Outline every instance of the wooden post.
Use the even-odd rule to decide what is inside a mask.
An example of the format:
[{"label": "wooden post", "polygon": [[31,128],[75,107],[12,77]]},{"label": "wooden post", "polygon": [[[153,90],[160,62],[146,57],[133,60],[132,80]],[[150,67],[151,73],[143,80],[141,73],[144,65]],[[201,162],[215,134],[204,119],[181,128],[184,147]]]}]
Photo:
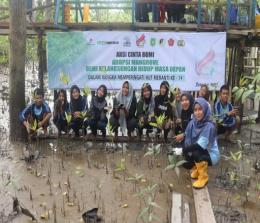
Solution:
[{"label": "wooden post", "polygon": [[19,121],[19,112],[24,108],[25,104],[25,64],[26,42],[26,0],[9,0],[10,18],[10,29],[9,38],[10,42],[9,61],[9,108],[10,132],[10,141],[13,142],[18,139],[22,139],[24,135],[23,133],[23,129]]},{"label": "wooden post", "polygon": [[41,29],[38,33],[38,44],[37,53],[39,61],[38,74],[39,84],[39,88],[43,90],[41,91],[44,91],[44,65],[43,48],[43,44],[42,46],[43,40],[43,33]]},{"label": "wooden post", "polygon": [[231,10],[231,0],[227,0],[227,5],[226,20],[226,29],[228,30],[230,26],[230,22],[231,12],[230,14]]},{"label": "wooden post", "polygon": [[198,9],[197,20],[197,24],[200,25],[201,24],[201,20],[202,8],[202,1],[200,0],[198,0]]}]

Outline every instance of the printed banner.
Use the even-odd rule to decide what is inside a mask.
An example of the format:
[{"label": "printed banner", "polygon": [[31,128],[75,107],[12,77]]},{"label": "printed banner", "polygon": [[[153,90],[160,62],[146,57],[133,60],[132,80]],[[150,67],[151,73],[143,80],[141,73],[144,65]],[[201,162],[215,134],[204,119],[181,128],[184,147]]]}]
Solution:
[{"label": "printed banner", "polygon": [[135,89],[140,89],[143,83],[147,82],[151,84],[154,90],[158,90],[161,82],[166,79],[171,86],[178,87],[185,91],[189,91],[198,90],[201,84],[208,84],[210,89],[219,89],[222,84],[224,84],[225,74],[226,42],[226,33],[222,32],[214,33],[153,32],[111,31],[87,31],[83,32],[49,32],[47,35],[47,50],[48,66],[49,88],[53,89],[68,88],[75,84],[82,88],[87,86],[95,90],[100,84],[104,84],[110,89],[120,89],[125,80],[130,81]]}]

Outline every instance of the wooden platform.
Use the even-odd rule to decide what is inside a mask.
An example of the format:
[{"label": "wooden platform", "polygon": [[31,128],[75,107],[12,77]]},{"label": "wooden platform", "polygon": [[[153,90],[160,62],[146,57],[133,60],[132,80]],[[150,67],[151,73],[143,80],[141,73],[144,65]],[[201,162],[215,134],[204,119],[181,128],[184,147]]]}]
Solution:
[{"label": "wooden platform", "polygon": [[189,223],[191,222],[190,217],[190,211],[189,204],[183,197],[180,193],[173,192],[172,195],[172,206],[171,219],[171,223]]},{"label": "wooden platform", "polygon": [[[199,25],[195,24],[183,24],[175,23],[171,24],[167,23],[114,23],[90,23],[92,22],[84,24],[82,23],[73,23],[62,25],[55,25],[52,23],[28,23],[27,28],[27,35],[37,35],[39,31],[43,32],[44,34],[49,31],[76,31],[99,30],[120,30],[125,31],[129,30],[142,31],[176,31],[199,32],[209,32],[226,31],[228,40],[236,40],[242,37],[249,37],[254,39],[250,41],[259,43],[260,37],[260,29],[247,29],[246,27],[238,26],[231,26],[227,31],[224,25],[204,24]],[[9,35],[9,22],[0,22],[0,35]]]},{"label": "wooden platform", "polygon": [[213,211],[209,194],[207,186],[206,186],[202,189],[194,189],[193,187],[193,194],[196,212],[197,219],[197,223],[216,223],[215,217]]}]

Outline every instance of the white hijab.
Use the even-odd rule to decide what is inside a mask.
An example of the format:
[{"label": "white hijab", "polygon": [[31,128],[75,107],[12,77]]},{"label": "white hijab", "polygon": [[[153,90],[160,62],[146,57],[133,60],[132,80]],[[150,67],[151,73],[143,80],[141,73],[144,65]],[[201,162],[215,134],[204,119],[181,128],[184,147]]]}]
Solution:
[{"label": "white hijab", "polygon": [[[118,105],[123,104],[126,109],[129,110],[132,102],[133,96],[133,88],[131,84],[127,81],[125,81],[122,86],[122,87],[120,91],[117,95],[116,98]],[[122,130],[123,133],[127,128],[125,113],[123,110],[120,110],[119,123]],[[122,89],[124,85],[124,84],[128,83],[129,91],[127,96],[123,95]]]}]

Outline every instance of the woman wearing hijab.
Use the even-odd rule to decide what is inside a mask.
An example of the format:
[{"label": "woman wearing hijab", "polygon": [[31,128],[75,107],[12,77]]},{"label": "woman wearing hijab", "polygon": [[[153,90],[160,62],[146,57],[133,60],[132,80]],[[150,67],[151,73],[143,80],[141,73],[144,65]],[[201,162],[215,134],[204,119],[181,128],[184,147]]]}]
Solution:
[{"label": "woman wearing hijab", "polygon": [[208,180],[208,165],[216,165],[219,160],[220,156],[217,143],[216,132],[215,124],[211,120],[211,110],[209,109],[207,101],[203,98],[197,98],[194,105],[194,114],[193,118],[188,125],[185,132],[185,141],[183,150],[183,154],[187,162],[187,166],[193,167],[192,168],[191,178],[197,179],[193,184],[193,188],[203,188],[207,184]]},{"label": "woman wearing hijab", "polygon": [[108,120],[106,116],[107,110],[107,103],[106,99],[107,93],[107,87],[104,85],[100,85],[98,89],[97,90],[96,95],[92,98],[90,106],[90,117],[89,124],[93,135],[96,137],[97,133],[97,130],[101,130],[103,138],[104,137],[106,136],[106,128]]},{"label": "woman wearing hijab", "polygon": [[128,136],[131,137],[131,134],[137,126],[136,117],[135,119],[136,107],[137,103],[133,88],[131,84],[127,81],[125,81],[122,86],[122,88],[114,100],[112,113],[111,111],[110,123],[115,133],[115,137],[119,136],[118,135],[118,127],[120,126],[123,133],[124,133],[127,128]]},{"label": "woman wearing hijab", "polygon": [[65,113],[69,111],[69,104],[67,100],[67,94],[65,90],[63,89],[61,89],[58,93],[58,97],[54,104],[53,121],[56,126],[58,130],[58,136],[62,135],[61,134],[61,131],[67,131],[67,122],[65,117]]},{"label": "woman wearing hijab", "polygon": [[164,114],[166,118],[164,123],[162,127],[159,129],[158,130],[160,133],[160,130],[164,130],[164,139],[167,143],[167,140],[168,134],[172,126],[173,120],[173,113],[172,106],[170,102],[169,95],[169,84],[167,81],[163,81],[160,86],[160,91],[159,95],[156,96],[154,100],[155,100],[155,107],[154,112],[156,117],[158,117]]},{"label": "woman wearing hijab", "polygon": [[151,122],[155,122],[154,113],[155,104],[154,99],[152,93],[152,88],[150,84],[146,83],[144,83],[141,89],[141,96],[137,104],[137,111],[136,115],[138,120],[138,133],[140,138],[140,140],[143,133],[143,129],[147,129],[146,133],[148,137],[149,136],[149,132],[151,132],[152,128],[149,124]]},{"label": "woman wearing hijab", "polygon": [[82,129],[83,125],[84,119],[85,118],[83,114],[84,113],[87,111],[87,103],[86,98],[82,97],[80,94],[80,90],[78,86],[76,85],[71,86],[70,95],[71,100],[69,104],[69,109],[72,116],[71,128],[72,128],[75,134],[75,137],[79,137],[79,129]]},{"label": "woman wearing hijab", "polygon": [[192,118],[193,112],[193,107],[194,101],[193,97],[189,94],[187,93],[183,93],[181,96],[181,107],[182,105],[181,114],[181,119],[180,128],[178,133],[174,138],[178,143],[182,143],[184,139],[185,134],[184,133],[188,125]]},{"label": "woman wearing hijab", "polygon": [[175,88],[173,92],[174,100],[172,104],[173,111],[174,117],[175,127],[174,125],[175,135],[181,134],[180,133],[182,132],[181,123],[181,113],[182,109],[181,102],[181,90],[179,88]]}]

